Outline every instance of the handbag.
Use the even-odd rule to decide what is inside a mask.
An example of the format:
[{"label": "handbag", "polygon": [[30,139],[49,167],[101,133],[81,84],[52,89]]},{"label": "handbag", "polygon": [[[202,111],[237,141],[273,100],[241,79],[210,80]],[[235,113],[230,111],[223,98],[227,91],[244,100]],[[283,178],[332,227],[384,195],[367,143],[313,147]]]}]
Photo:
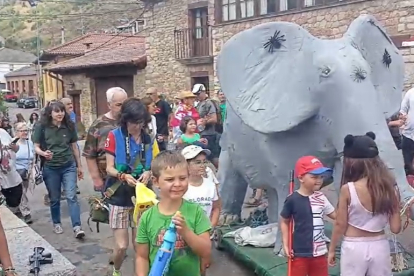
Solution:
[{"label": "handbag", "polygon": [[[96,229],[98,233],[100,232],[99,227],[99,223],[109,224],[109,213],[110,211],[108,201],[115,193],[120,186],[124,184],[122,181],[118,180],[106,189],[102,197],[94,196],[90,197],[88,201],[90,209],[88,221],[87,222],[90,229],[92,232],[92,228],[90,226],[90,221],[95,222],[96,224]],[[130,158],[129,135],[127,135],[125,139],[126,145],[126,151],[127,163],[129,163]],[[134,163],[134,169],[140,164],[141,160],[141,154],[139,154],[136,159]],[[144,153],[142,151],[142,156]]]},{"label": "handbag", "polygon": [[[29,178],[29,170],[27,169],[17,169],[17,171],[21,177],[23,181],[27,181]],[[30,160],[30,149],[28,141],[26,141],[27,145],[28,155],[28,160]]]}]

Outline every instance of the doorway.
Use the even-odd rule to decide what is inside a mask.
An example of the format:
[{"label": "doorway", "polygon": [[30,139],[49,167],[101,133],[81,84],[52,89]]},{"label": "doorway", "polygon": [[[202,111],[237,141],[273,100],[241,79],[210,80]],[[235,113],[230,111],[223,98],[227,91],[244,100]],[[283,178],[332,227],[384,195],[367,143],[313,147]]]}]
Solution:
[{"label": "doorway", "polygon": [[191,18],[192,24],[191,22],[192,44],[192,53],[193,53],[192,57],[196,57],[207,56],[209,55],[209,42],[208,35],[209,37],[208,18],[208,7],[203,7],[201,8],[191,9]]}]

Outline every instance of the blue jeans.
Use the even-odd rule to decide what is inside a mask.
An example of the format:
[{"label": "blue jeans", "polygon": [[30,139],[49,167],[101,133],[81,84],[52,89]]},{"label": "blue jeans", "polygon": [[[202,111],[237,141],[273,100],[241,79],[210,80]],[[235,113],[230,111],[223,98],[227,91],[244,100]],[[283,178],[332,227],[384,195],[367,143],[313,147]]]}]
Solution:
[{"label": "blue jeans", "polygon": [[48,167],[46,164],[43,169],[43,176],[46,187],[47,188],[50,201],[50,208],[53,224],[61,224],[60,203],[62,189],[62,185],[66,193],[66,197],[69,209],[69,211],[73,227],[81,226],[80,215],[80,206],[78,201],[76,192],[77,176],[77,170],[75,162],[69,162],[60,167]]}]

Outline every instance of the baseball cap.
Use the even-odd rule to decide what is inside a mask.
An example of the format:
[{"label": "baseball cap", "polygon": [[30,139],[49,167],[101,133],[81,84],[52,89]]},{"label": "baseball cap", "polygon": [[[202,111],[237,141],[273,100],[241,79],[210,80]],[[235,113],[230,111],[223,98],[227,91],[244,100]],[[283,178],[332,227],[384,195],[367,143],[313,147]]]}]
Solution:
[{"label": "baseball cap", "polygon": [[211,154],[211,151],[207,149],[203,149],[202,147],[194,145],[192,145],[185,147],[181,152],[181,153],[185,158],[187,160],[192,159],[199,155],[201,153],[205,153],[207,156]]},{"label": "baseball cap", "polygon": [[313,156],[304,156],[300,158],[299,158],[295,166],[295,177],[302,176],[309,173],[309,174],[318,175],[331,171],[333,170],[331,169],[323,166],[322,162],[317,158]]}]

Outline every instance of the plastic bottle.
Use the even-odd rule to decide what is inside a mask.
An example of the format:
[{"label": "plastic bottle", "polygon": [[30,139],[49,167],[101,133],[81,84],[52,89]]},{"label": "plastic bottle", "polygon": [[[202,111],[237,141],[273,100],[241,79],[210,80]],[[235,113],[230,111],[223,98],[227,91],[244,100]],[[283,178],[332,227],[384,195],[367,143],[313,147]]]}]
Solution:
[{"label": "plastic bottle", "polygon": [[[162,244],[158,251],[148,276],[161,276],[166,275],[170,261],[172,257],[174,249],[177,236],[175,223],[171,222],[167,230],[164,235]],[[180,213],[177,211],[176,215]]]}]

